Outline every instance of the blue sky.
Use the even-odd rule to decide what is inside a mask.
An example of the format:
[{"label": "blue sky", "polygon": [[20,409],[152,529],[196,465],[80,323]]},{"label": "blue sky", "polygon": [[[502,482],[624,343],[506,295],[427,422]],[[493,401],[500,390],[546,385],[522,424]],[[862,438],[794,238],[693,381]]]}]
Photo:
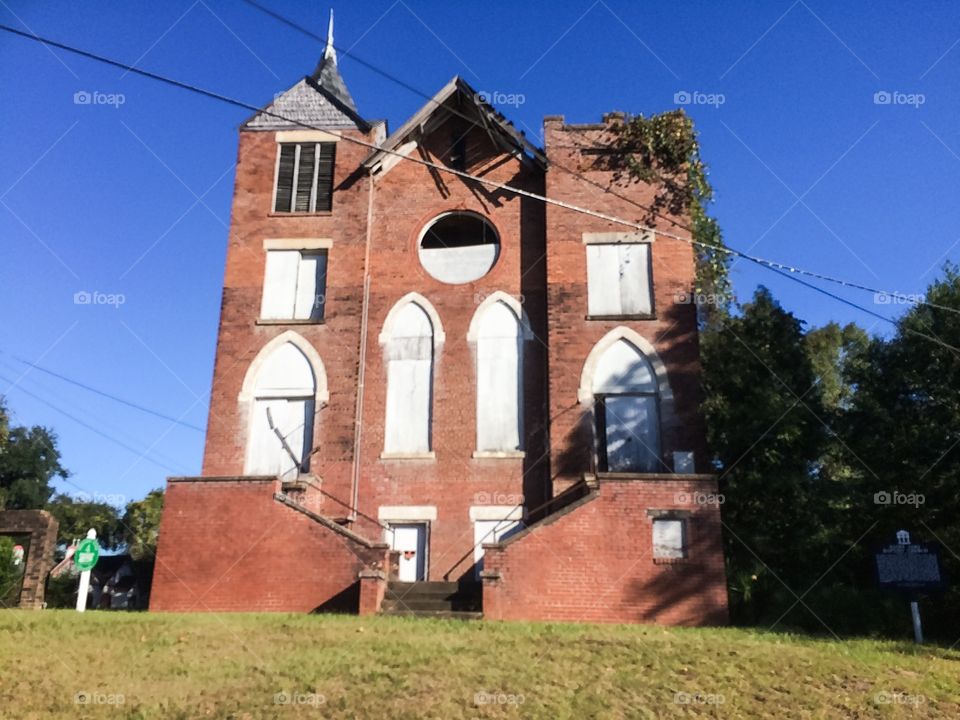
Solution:
[{"label": "blue sky", "polygon": [[[921,293],[947,259],[960,260],[960,209],[955,190],[960,167],[959,7],[954,3],[835,3],[817,0],[754,3],[581,1],[452,3],[388,0],[335,4],[337,44],[431,95],[456,73],[481,90],[518,101],[500,109],[537,141],[544,114],[563,114],[570,122],[590,122],[611,109],[648,114],[674,108],[688,96],[717,195],[715,210],[731,247],[902,293]],[[219,308],[238,126],[249,113],[6,34],[0,36],[4,107],[0,173],[0,301],[7,310],[0,326],[0,394],[7,396],[15,422],[53,427],[72,478],[61,489],[100,495],[117,502],[140,497],[172,474],[197,474],[200,467],[204,434],[107,400],[22,364],[31,362],[199,427],[205,426]],[[243,3],[205,0],[72,3],[0,1],[0,22],[69,43],[259,105],[312,70],[322,46]],[[764,282],[791,311],[812,324],[855,320],[876,333],[889,330],[875,319],[763,270],[738,262],[732,276],[741,300]],[[341,69],[363,115],[397,126],[425,101],[342,55]],[[320,35],[325,33],[327,7],[315,2],[262,1]],[[122,304],[75,304],[74,294],[85,291],[123,297]],[[904,306],[876,304],[871,294],[846,295],[893,318]],[[76,92],[118,96],[123,102],[77,104]]]}]

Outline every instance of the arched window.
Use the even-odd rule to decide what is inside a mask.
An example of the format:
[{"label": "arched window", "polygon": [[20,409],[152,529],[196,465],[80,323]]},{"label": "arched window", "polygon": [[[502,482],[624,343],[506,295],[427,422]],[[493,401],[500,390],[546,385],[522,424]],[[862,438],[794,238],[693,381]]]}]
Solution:
[{"label": "arched window", "polygon": [[641,351],[629,340],[620,338],[604,350],[596,363],[592,381],[601,469],[611,472],[663,472],[660,447],[660,429],[658,381],[652,365]]},{"label": "arched window", "polygon": [[389,313],[381,339],[385,345],[387,368],[387,394],[384,451],[384,455],[405,455],[430,453],[431,449],[432,392],[435,327],[430,315],[422,305],[413,300],[404,299]]},{"label": "arched window", "polygon": [[513,308],[501,299],[479,308],[470,334],[475,334],[477,366],[477,453],[516,452],[522,450],[522,400],[523,344],[524,336],[521,319]]},{"label": "arched window", "polygon": [[317,383],[311,363],[301,348],[291,341],[285,341],[268,350],[266,358],[257,358],[253,389],[249,390],[251,404],[245,474],[256,475],[278,475],[288,480],[308,471],[312,444]]}]

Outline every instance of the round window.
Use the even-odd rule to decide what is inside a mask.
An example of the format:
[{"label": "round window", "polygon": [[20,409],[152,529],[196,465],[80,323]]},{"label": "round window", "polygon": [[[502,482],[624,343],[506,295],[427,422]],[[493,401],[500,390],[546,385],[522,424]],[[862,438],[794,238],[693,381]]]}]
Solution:
[{"label": "round window", "polygon": [[439,281],[451,284],[461,284],[474,281],[486,275],[496,262],[499,254],[500,246],[499,238],[491,223],[476,213],[456,212],[443,215],[432,221],[421,234],[418,251],[421,264],[430,275]]}]

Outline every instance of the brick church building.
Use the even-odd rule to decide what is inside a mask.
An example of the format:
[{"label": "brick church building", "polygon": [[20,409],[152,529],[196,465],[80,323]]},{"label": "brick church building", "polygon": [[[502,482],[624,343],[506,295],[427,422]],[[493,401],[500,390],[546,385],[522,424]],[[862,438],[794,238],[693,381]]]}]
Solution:
[{"label": "brick church building", "polygon": [[716,476],[710,475],[700,403],[700,372],[696,307],[684,301],[694,286],[695,262],[691,245],[663,235],[686,218],[659,218],[644,232],[602,219],[597,214],[637,220],[659,189],[644,182],[623,183],[611,167],[611,126],[623,117],[613,112],[597,124],[567,124],[562,116],[545,117],[543,148],[531,142],[459,77],[452,80],[395,132],[361,115],[343,79],[331,41],[315,70],[242,125],[202,476],[168,479],[150,609],[162,611],[323,611],[462,614],[487,618],[697,624],[726,623],[727,599]]}]

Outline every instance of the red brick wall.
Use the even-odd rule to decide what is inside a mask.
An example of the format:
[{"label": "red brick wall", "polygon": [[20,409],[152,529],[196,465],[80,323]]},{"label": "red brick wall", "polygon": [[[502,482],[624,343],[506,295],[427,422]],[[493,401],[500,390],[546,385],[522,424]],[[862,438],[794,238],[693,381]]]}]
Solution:
[{"label": "red brick wall", "polygon": [[[593,434],[590,407],[579,404],[577,392],[585,360],[596,343],[611,330],[623,324],[650,341],[667,368],[678,420],[675,427],[662,427],[662,450],[669,468],[673,450],[695,451],[697,468],[706,468],[704,427],[698,410],[700,398],[700,367],[695,305],[678,302],[678,295],[693,289],[695,273],[694,256],[691,244],[659,235],[652,244],[652,269],[656,320],[588,320],[586,251],[582,240],[584,232],[632,232],[631,228],[554,206],[547,206],[547,290],[550,356],[549,361],[552,472],[557,492],[577,481],[583,472],[591,470]],[[680,227],[688,218],[663,209],[667,219],[652,216],[642,208],[652,206],[662,188],[642,182],[617,181],[613,170],[595,169],[603,157],[582,154],[582,149],[609,145],[611,138],[608,125],[566,125],[561,117],[545,119],[545,150],[550,161],[580,173],[599,188],[556,168],[547,173],[546,189],[548,197],[686,237],[690,233]]]},{"label": "red brick wall", "polygon": [[[584,622],[639,622],[678,625],[725,624],[728,617],[719,505],[693,502],[697,494],[716,493],[716,481],[711,478],[694,479],[689,476],[682,480],[600,480],[598,490],[561,513],[485,553],[484,574],[499,574],[499,579],[485,579],[483,592],[484,618],[499,620],[543,620]],[[688,510],[688,558],[677,564],[658,564],[653,560],[651,510]]]},{"label": "red brick wall", "polygon": [[[402,161],[375,180],[367,356],[361,449],[362,473],[359,495],[361,512],[376,517],[380,505],[436,505],[438,517],[430,526],[429,579],[458,578],[472,569],[473,526],[468,517],[470,505],[533,503],[542,503],[548,490],[544,462],[534,462],[545,455],[545,339],[543,300],[543,209],[517,197],[443,173],[438,179],[427,167]],[[527,459],[476,459],[476,383],[475,346],[466,340],[469,326],[480,303],[497,290],[521,299],[538,338],[525,344],[525,419]],[[436,308],[447,339],[435,354],[432,439],[436,460],[383,460],[387,368],[379,339],[387,314],[400,298],[412,291],[420,293]],[[497,230],[502,245],[494,268],[480,280],[462,285],[448,285],[431,277],[418,262],[417,241],[424,226],[437,215],[450,210],[470,210],[485,216]],[[476,129],[467,135],[469,170],[495,181],[542,193],[542,171],[505,157],[493,148],[485,132]],[[439,162],[448,155],[451,143],[465,128],[453,123],[429,138],[425,146],[429,158]],[[369,535],[380,531],[360,523]]]},{"label": "red brick wall", "polygon": [[271,611],[308,612],[330,603],[331,608],[356,612],[358,608],[360,570],[386,560],[386,550],[361,546],[272,498],[280,488],[278,480],[241,479],[234,481],[170,481],[167,487],[150,604],[151,611]]}]

